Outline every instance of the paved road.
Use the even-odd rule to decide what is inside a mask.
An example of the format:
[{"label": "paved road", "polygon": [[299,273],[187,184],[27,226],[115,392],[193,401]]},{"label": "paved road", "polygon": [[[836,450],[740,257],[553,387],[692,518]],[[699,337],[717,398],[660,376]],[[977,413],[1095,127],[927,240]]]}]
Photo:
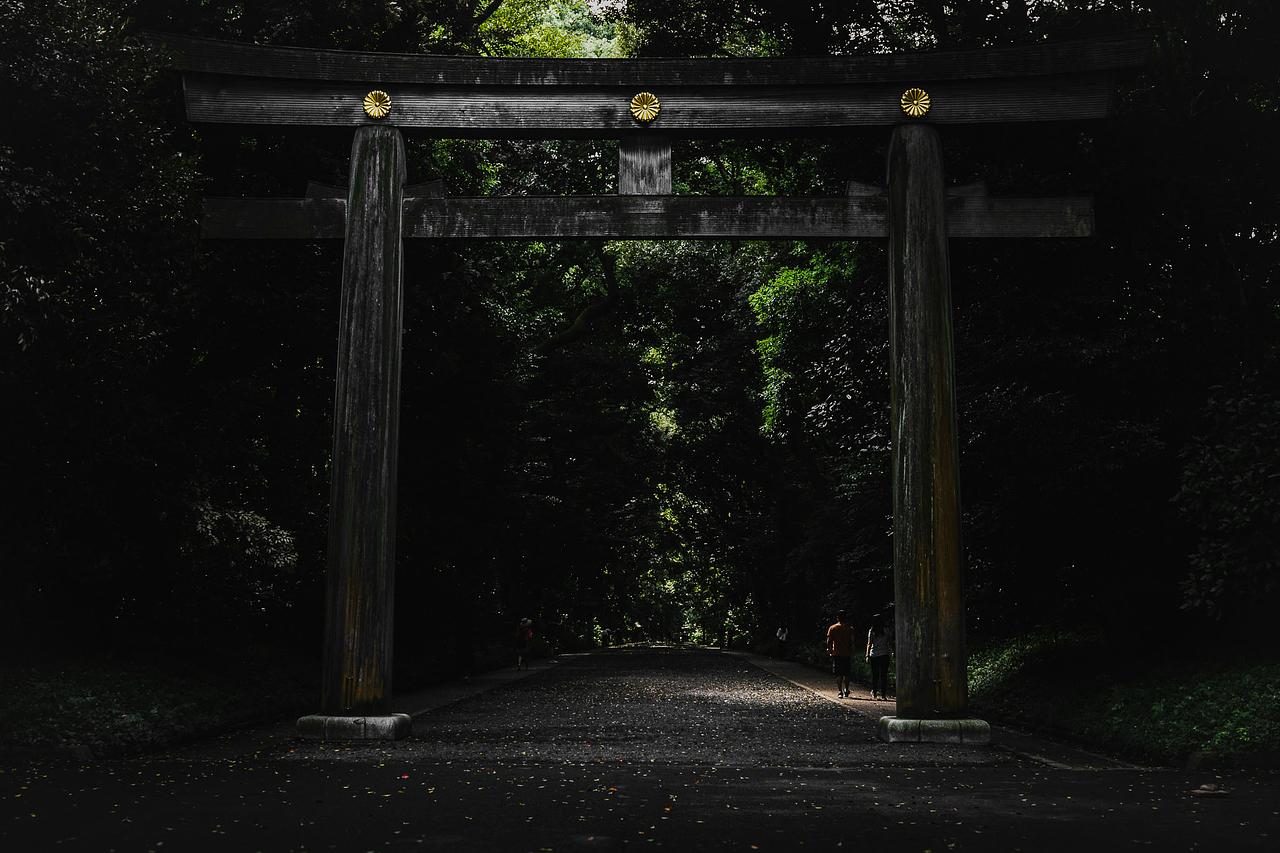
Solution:
[{"label": "paved road", "polygon": [[518,851],[635,850],[652,847],[729,850],[1081,850],[1274,850],[1280,841],[1280,782],[1270,777],[1219,779],[1233,791],[1220,799],[1193,798],[1187,792],[1214,777],[1177,771],[1053,769],[1003,750],[884,745],[874,741],[874,709],[832,701],[735,656],[676,649],[633,649],[566,657],[545,671],[430,711],[416,719],[414,739],[384,746],[308,745],[269,729],[192,749],[122,761],[9,763],[0,775],[0,849],[8,851],[380,851],[385,850]]}]

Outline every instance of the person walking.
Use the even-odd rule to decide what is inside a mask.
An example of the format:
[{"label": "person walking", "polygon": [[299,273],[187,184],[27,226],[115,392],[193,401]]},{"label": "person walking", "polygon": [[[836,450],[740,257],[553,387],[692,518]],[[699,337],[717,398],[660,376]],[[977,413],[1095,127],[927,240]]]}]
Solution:
[{"label": "person walking", "polygon": [[778,658],[782,660],[787,660],[787,645],[789,633],[787,626],[783,625],[777,629],[776,636],[778,643]]},{"label": "person walking", "polygon": [[871,669],[872,691],[872,699],[888,700],[888,673],[892,648],[890,635],[883,614],[874,614],[867,637],[866,660]]},{"label": "person walking", "polygon": [[836,622],[827,629],[827,650],[832,662],[832,673],[836,678],[838,697],[843,698],[849,697],[849,684],[851,665],[853,628],[845,622],[845,613],[842,611],[837,614]]},{"label": "person walking", "polygon": [[516,635],[516,671],[527,669],[527,658],[529,654],[533,637],[532,620],[525,618],[519,622]]}]

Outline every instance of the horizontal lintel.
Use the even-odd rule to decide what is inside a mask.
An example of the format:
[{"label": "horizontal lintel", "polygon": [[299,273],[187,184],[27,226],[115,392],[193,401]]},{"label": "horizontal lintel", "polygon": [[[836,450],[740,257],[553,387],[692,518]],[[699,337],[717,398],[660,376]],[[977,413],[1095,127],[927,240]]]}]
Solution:
[{"label": "horizontal lintel", "polygon": [[167,54],[169,67],[186,72],[298,80],[346,80],[371,84],[418,84],[456,86],[619,86],[633,88],[700,86],[818,85],[884,82],[915,84],[921,80],[965,80],[1111,71],[1140,66],[1148,60],[1153,44],[1153,33],[1138,30],[1078,40],[970,50],[796,58],[678,59],[540,59],[355,52],[251,44],[158,33],[149,36]]},{"label": "horizontal lintel", "polygon": [[[681,135],[784,135],[871,126],[892,126],[908,120],[901,109],[902,84],[892,83],[798,87],[764,86],[728,89],[649,87],[661,102],[661,112],[651,125],[640,127],[628,109],[636,87],[544,88],[439,86],[416,84],[381,84],[391,97],[391,114],[376,123],[364,113],[362,102],[370,87],[364,83],[273,79],[190,74],[183,77],[187,114],[190,121],[254,125],[349,126],[382,123],[441,136],[528,137],[573,135],[611,137],[634,131]],[[1096,119],[1108,115],[1112,107],[1113,82],[1105,73],[1005,79],[917,81],[929,94],[931,106],[922,120],[935,125]]]},{"label": "horizontal lintel", "polygon": [[[621,196],[405,198],[404,202],[404,237],[409,238],[526,239],[802,239],[880,239],[887,236],[887,210],[885,196],[796,197]],[[955,238],[1018,237],[1088,237],[1093,231],[1093,202],[1089,197],[1043,198],[991,198],[980,196],[948,197],[948,234]],[[201,232],[205,238],[320,239],[344,237],[346,200],[330,198],[294,199],[244,199],[206,198]]]}]

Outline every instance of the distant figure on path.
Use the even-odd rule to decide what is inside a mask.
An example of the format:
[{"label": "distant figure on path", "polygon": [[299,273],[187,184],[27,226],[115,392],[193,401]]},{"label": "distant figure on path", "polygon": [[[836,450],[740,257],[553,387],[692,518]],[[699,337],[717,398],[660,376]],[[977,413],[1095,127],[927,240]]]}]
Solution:
[{"label": "distant figure on path", "polygon": [[842,611],[837,614],[837,621],[827,629],[827,649],[832,661],[832,672],[836,679],[839,698],[847,698],[849,694],[849,682],[851,667],[853,628],[845,623],[845,613]]},{"label": "distant figure on path", "polygon": [[787,626],[783,625],[777,629],[776,635],[778,643],[778,657],[783,660],[787,659],[787,644],[789,633]]},{"label": "distant figure on path", "polygon": [[882,614],[876,614],[872,619],[867,641],[866,659],[870,666],[872,678],[872,699],[888,700],[888,674],[892,645],[885,618]]},{"label": "distant figure on path", "polygon": [[532,627],[531,619],[523,618],[519,624],[516,635],[516,671],[527,669],[527,661],[534,633]]}]

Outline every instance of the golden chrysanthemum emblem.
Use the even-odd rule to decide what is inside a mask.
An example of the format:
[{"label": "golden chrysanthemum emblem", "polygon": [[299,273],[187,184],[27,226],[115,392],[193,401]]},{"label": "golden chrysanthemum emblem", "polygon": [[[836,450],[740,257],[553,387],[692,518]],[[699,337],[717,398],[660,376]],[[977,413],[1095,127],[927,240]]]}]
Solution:
[{"label": "golden chrysanthemum emblem", "polygon": [[647,124],[656,119],[661,109],[660,100],[650,92],[641,92],[632,97],[630,104],[630,112],[637,121]]},{"label": "golden chrysanthemum emblem", "polygon": [[370,117],[374,119],[382,119],[389,114],[391,107],[391,97],[383,90],[372,90],[363,98],[363,111]]},{"label": "golden chrysanthemum emblem", "polygon": [[902,111],[909,117],[916,118],[923,116],[928,112],[931,106],[930,97],[926,91],[920,88],[914,87],[908,89],[902,94],[900,103]]}]

